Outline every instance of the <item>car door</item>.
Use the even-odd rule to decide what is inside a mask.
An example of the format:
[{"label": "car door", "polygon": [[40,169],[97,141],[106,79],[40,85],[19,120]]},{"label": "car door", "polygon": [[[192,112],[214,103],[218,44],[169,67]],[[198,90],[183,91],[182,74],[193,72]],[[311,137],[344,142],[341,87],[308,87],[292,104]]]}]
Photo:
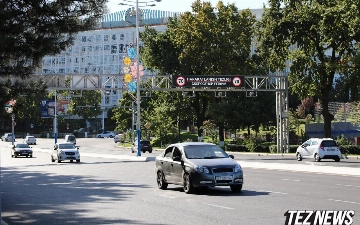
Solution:
[{"label": "car door", "polygon": [[313,156],[315,152],[316,153],[318,149],[318,142],[319,144],[318,140],[312,140],[310,146],[308,147],[309,155],[309,156]]},{"label": "car door", "polygon": [[166,149],[164,154],[162,158],[162,159],[159,160],[159,165],[157,166],[161,166],[163,172],[166,180],[172,182],[173,179],[172,178],[170,174],[170,162],[173,160],[171,159],[173,146],[171,146]]},{"label": "car door", "polygon": [[309,149],[311,142],[311,140],[307,140],[307,141],[303,143],[300,149],[300,153],[302,157],[308,157],[310,156]]},{"label": "car door", "polygon": [[[175,183],[181,183],[182,181],[182,174],[183,170],[182,155],[181,151],[178,147],[174,147],[173,150],[172,157],[170,163],[170,176]],[[174,160],[174,158],[181,159],[179,160]]]}]

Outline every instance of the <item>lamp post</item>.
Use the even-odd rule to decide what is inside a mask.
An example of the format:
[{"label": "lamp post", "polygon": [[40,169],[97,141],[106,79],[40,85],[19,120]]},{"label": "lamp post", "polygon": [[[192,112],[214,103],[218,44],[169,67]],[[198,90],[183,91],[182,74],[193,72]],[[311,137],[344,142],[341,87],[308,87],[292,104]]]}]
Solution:
[{"label": "lamp post", "polygon": [[135,2],[135,11],[136,17],[135,15],[136,24],[135,22],[136,30],[136,56],[135,61],[137,65],[136,68],[136,73],[137,81],[136,85],[137,85],[136,91],[137,117],[136,123],[138,148],[137,152],[137,156],[141,156],[141,148],[140,144],[141,136],[141,127],[140,120],[141,122],[140,107],[141,98],[140,93],[140,81],[139,60],[139,10],[139,4],[146,4],[143,6],[155,6],[155,4],[149,4],[147,3],[156,2],[161,2],[161,0],[141,1],[135,0],[137,1],[126,0],[122,0],[126,3],[119,3],[119,5],[133,5]]}]

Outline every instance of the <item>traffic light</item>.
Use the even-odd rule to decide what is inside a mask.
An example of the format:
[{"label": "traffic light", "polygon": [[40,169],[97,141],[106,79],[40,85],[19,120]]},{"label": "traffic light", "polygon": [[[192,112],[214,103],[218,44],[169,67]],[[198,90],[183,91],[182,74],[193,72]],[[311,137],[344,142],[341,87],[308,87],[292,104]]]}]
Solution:
[{"label": "traffic light", "polygon": [[98,107],[97,103],[95,103],[94,106],[94,111],[97,111]]},{"label": "traffic light", "polygon": [[76,103],[73,103],[72,107],[75,112],[77,106]]}]

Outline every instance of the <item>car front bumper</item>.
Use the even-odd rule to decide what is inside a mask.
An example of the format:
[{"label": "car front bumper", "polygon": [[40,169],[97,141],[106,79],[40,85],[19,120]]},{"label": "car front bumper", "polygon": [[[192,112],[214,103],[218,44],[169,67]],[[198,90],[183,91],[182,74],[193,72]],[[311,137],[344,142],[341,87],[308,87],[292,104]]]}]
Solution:
[{"label": "car front bumper", "polygon": [[14,154],[14,155],[19,156],[32,156],[33,153],[31,152],[15,151]]},{"label": "car front bumper", "polygon": [[192,183],[194,187],[213,186],[223,186],[242,185],[244,182],[243,176],[242,172],[232,173],[215,174],[205,173],[201,173],[193,172],[192,174],[191,172],[191,177]]}]

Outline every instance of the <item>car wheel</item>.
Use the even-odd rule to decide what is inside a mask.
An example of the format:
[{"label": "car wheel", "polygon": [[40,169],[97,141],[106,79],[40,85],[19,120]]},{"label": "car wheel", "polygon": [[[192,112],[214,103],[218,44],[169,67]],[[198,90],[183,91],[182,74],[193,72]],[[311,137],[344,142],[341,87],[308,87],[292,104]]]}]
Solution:
[{"label": "car wheel", "polygon": [[195,188],[193,187],[191,179],[189,174],[185,174],[183,180],[183,188],[185,193],[188,194],[193,193]]},{"label": "car wheel", "polygon": [[316,162],[320,162],[321,160],[320,156],[317,154],[316,153],[314,158]]},{"label": "car wheel", "polygon": [[168,185],[169,184],[165,182],[165,179],[163,173],[160,171],[158,171],[157,174],[157,182],[158,188],[163,190],[167,189]]},{"label": "car wheel", "polygon": [[57,162],[60,163],[61,163],[61,161],[58,157]]},{"label": "car wheel", "polygon": [[240,185],[231,185],[230,187],[233,192],[240,192],[242,189],[242,184]]},{"label": "car wheel", "polygon": [[14,157],[17,158],[17,155],[15,153]]},{"label": "car wheel", "polygon": [[14,156],[11,152],[11,158],[15,157]]},{"label": "car wheel", "polygon": [[143,153],[147,152],[145,151],[144,149]]},{"label": "car wheel", "polygon": [[297,159],[298,161],[302,161],[302,157],[300,153],[297,153]]},{"label": "car wheel", "polygon": [[336,159],[335,158],[335,162],[340,162],[340,158]]},{"label": "car wheel", "polygon": [[135,150],[131,149],[131,152],[134,153],[134,151]]},{"label": "car wheel", "polygon": [[113,136],[111,135],[108,137],[113,138]]},{"label": "car wheel", "polygon": [[98,135],[97,138],[101,138],[101,135]]},{"label": "car wheel", "polygon": [[55,158],[54,160],[53,156],[51,156],[51,161],[54,162],[55,162]]},{"label": "car wheel", "polygon": [[30,155],[30,158],[32,158],[32,155]]},{"label": "car wheel", "polygon": [[80,163],[80,159],[79,159],[77,160],[75,161],[79,163]]}]

